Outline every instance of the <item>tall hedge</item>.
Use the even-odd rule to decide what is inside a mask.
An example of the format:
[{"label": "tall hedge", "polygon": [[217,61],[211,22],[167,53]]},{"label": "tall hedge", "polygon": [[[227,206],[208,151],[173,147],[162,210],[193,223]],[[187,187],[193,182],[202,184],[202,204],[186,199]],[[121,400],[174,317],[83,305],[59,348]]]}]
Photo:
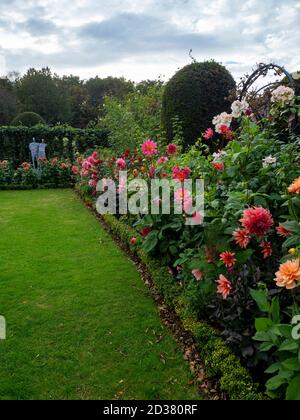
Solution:
[{"label": "tall hedge", "polygon": [[166,86],[163,98],[162,121],[163,126],[166,131],[168,141],[172,141],[173,135],[173,121],[174,117],[178,117],[182,125],[185,146],[194,144],[196,140],[206,128],[211,127],[213,117],[218,114],[224,111],[230,111],[230,104],[227,98],[230,92],[235,86],[235,81],[227,69],[223,66],[213,61],[208,61],[200,63],[196,62],[186,66],[177,72],[170,80]]},{"label": "tall hedge", "polygon": [[29,128],[20,126],[18,127],[0,127],[0,160],[10,160],[15,166],[25,161],[31,161],[29,145],[34,137],[38,142],[44,139],[47,144],[46,154],[48,158],[59,157],[74,159],[74,151],[78,150],[79,154],[98,147],[109,147],[108,138],[108,133],[106,130],[90,129],[77,129],[65,126],[50,127],[42,125]]}]

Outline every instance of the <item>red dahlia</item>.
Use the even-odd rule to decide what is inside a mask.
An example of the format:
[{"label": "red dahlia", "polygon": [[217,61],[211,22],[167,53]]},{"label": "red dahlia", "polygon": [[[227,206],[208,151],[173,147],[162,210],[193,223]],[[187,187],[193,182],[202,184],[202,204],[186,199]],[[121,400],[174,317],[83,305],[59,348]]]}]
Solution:
[{"label": "red dahlia", "polygon": [[261,207],[256,207],[252,208],[244,210],[243,216],[240,220],[243,226],[249,234],[254,234],[258,236],[262,236],[270,230],[274,223],[270,211]]}]

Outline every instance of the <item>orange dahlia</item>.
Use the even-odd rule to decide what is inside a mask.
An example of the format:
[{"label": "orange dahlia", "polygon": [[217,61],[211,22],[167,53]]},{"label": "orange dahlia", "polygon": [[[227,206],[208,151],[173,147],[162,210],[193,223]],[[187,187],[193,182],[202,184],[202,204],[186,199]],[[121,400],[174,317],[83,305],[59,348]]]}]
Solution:
[{"label": "orange dahlia", "polygon": [[296,178],[298,179],[295,179],[293,183],[289,186],[288,191],[291,193],[296,194],[300,194],[300,177]]},{"label": "orange dahlia", "polygon": [[300,262],[300,259],[290,260],[280,265],[278,273],[277,271],[275,280],[278,287],[285,287],[288,289],[292,289],[296,287],[297,287],[296,281],[300,281]]}]

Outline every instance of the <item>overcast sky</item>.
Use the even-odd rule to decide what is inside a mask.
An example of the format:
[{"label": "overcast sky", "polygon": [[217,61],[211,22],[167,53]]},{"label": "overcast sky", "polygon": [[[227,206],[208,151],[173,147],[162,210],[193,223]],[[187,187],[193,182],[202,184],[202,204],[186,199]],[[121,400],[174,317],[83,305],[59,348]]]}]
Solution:
[{"label": "overcast sky", "polygon": [[294,0],[136,0],[0,0],[0,74],[15,70],[23,72],[30,67],[42,68],[47,65],[58,74],[76,74],[86,78],[97,75],[104,77],[109,75],[122,76],[137,81],[161,76],[168,78],[173,75],[177,68],[189,63],[189,50],[193,49],[193,56],[199,61],[212,58],[224,64],[237,77],[249,70],[258,62],[267,62],[274,61],[285,66],[290,71],[300,70],[300,1]]}]

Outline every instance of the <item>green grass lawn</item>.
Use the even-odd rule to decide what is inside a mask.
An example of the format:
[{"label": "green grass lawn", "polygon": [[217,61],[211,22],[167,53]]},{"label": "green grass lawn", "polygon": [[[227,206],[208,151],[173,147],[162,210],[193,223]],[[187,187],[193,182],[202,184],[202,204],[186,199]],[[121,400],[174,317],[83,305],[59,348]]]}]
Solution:
[{"label": "green grass lawn", "polygon": [[133,264],[112,241],[93,216],[70,190],[43,190],[39,191],[0,192],[0,314],[7,318],[7,340],[0,340],[0,399],[199,399],[196,386],[192,385],[189,369],[169,332],[162,325],[155,306]]}]

